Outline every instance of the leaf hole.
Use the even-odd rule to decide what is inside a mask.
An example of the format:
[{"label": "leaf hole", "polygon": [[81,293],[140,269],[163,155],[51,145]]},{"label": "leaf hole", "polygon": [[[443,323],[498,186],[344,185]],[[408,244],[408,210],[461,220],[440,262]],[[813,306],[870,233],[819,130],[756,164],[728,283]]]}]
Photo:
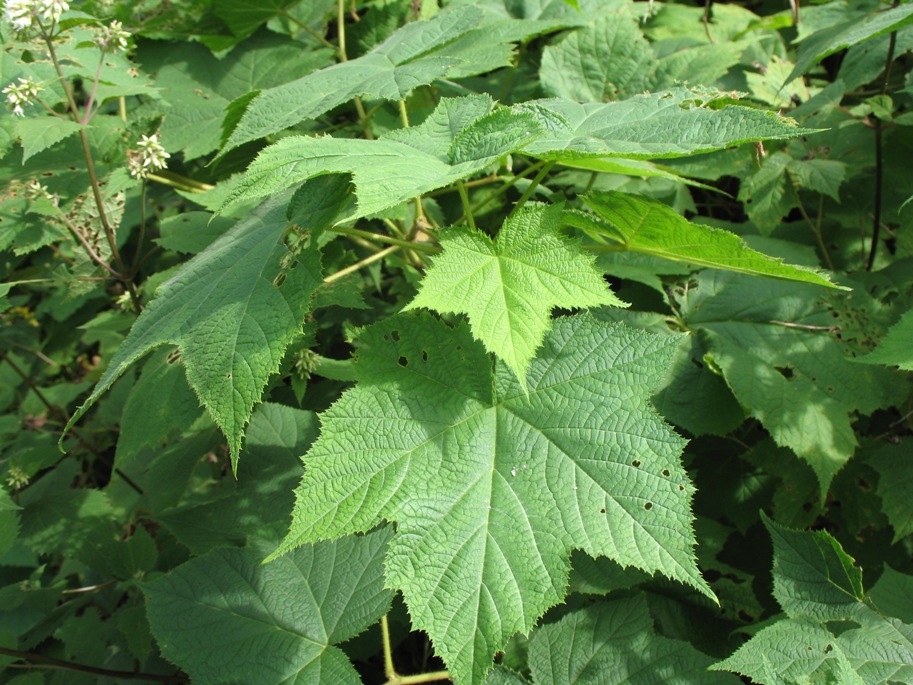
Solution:
[{"label": "leaf hole", "polygon": [[229,372],[226,376],[227,379],[232,379],[232,374],[230,373]]},{"label": "leaf hole", "polygon": [[784,378],[788,379],[792,379],[794,376],[793,370],[788,367],[775,367],[776,371],[778,371]]},{"label": "leaf hole", "polygon": [[644,509],[648,511],[652,509],[653,507],[653,503],[649,501],[648,501],[644,503]]},{"label": "leaf hole", "polygon": [[641,461],[636,459],[631,462],[631,463],[634,468],[639,468],[641,465]]},{"label": "leaf hole", "polygon": [[678,487],[679,491],[683,491],[685,490],[685,486],[683,484],[679,484]]},{"label": "leaf hole", "polygon": [[408,359],[404,356],[400,356],[397,362],[400,366],[406,368],[408,365]]},{"label": "leaf hole", "polygon": [[391,337],[394,342],[399,342],[400,340],[400,336],[399,331],[395,330],[392,330],[390,334]]},{"label": "leaf hole", "polygon": [[427,351],[423,350],[421,354],[422,358],[423,361],[426,362],[428,361],[428,355]]},{"label": "leaf hole", "polygon": [[286,279],[286,273],[280,273],[274,278],[273,282],[276,287],[279,288],[283,285]]},{"label": "leaf hole", "polygon": [[606,513],[606,509],[605,508],[601,508],[600,511],[601,514],[605,514]]},{"label": "leaf hole", "polygon": [[671,473],[669,469],[663,469],[662,472],[661,472],[664,477],[670,477]]}]

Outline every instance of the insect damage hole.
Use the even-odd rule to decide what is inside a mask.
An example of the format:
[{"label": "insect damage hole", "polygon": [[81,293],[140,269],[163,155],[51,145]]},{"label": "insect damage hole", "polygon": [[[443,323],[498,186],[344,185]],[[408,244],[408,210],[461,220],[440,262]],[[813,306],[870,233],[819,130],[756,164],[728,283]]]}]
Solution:
[{"label": "insect damage hole", "polygon": [[643,506],[645,510],[650,511],[653,507],[653,503],[649,501],[646,501]]},{"label": "insect damage hole", "polygon": [[397,362],[400,367],[406,368],[408,365],[408,359],[404,356],[400,356]]}]

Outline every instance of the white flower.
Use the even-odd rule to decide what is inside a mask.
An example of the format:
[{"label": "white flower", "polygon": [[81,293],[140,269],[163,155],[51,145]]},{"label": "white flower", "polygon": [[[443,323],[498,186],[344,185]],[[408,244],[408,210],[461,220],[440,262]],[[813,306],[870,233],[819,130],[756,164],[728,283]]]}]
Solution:
[{"label": "white flower", "polygon": [[28,79],[19,77],[18,84],[10,83],[4,88],[0,92],[5,95],[7,103],[12,109],[15,116],[24,116],[24,112],[23,105],[29,104],[42,90],[41,86],[30,77]]},{"label": "white flower", "polygon": [[153,171],[166,168],[166,160],[171,157],[158,140],[156,133],[150,136],[143,135],[137,143],[138,152],[128,155],[128,171],[134,178],[144,178]]},{"label": "white flower", "polygon": [[69,3],[65,0],[36,0],[36,9],[41,15],[44,20],[53,23],[58,22],[64,12],[69,11]]},{"label": "white flower", "polygon": [[16,31],[23,31],[29,28],[32,23],[33,0],[8,0],[4,3],[3,16],[4,20],[11,24]]},{"label": "white flower", "polygon": [[131,34],[123,28],[122,22],[115,20],[103,28],[101,40],[102,47],[112,47],[116,50],[126,51],[128,46],[127,41]]}]

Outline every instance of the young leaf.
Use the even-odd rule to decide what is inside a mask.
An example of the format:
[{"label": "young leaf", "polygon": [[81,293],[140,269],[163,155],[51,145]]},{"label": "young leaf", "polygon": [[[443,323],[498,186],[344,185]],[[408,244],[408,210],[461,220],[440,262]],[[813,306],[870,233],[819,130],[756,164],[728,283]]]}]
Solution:
[{"label": "young leaf", "polygon": [[441,241],[443,252],[436,257],[421,284],[419,292],[406,309],[425,307],[444,313],[466,313],[474,336],[508,365],[523,383],[528,366],[549,327],[551,310],[555,307],[573,308],[605,305],[628,306],[613,295],[595,265],[593,258],[558,233],[563,212],[562,206],[526,206],[505,221],[495,240],[480,232],[462,228],[445,233]]},{"label": "young leaf", "polygon": [[[189,383],[228,439],[233,465],[235,469],[245,426],[269,376],[277,371],[286,347],[299,333],[311,296],[321,282],[321,267],[315,242],[300,254],[292,254],[282,240],[289,223],[284,215],[289,198],[282,196],[269,200],[189,262],[157,292],[156,298],[144,309],[91,394],[67,425],[72,426],[130,365],[156,347],[165,344],[178,345]],[[346,180],[327,176],[327,187],[312,194],[315,204],[333,204],[345,198]]]},{"label": "young leaf", "polygon": [[595,220],[585,215],[570,214],[568,219],[570,223],[604,238],[608,238],[627,250],[704,267],[716,268],[740,273],[807,282],[834,288],[838,287],[825,276],[806,267],[784,264],[782,260],[765,255],[749,248],[741,238],[727,231],[691,223],[664,203],[646,197],[613,191],[589,193],[584,199],[585,203],[606,222]]},{"label": "young leaf", "polygon": [[271,685],[294,682],[321,685],[357,685],[362,682],[346,655],[334,646],[358,634],[380,618],[388,608],[393,594],[384,588],[382,559],[391,535],[387,529],[368,534],[306,547],[268,565],[261,565],[262,553],[250,548],[221,548],[186,563],[144,587],[151,627],[164,657],[179,665],[199,685],[243,682]]},{"label": "young leaf", "polygon": [[879,474],[877,492],[882,501],[882,510],[894,529],[894,541],[898,542],[903,538],[913,533],[913,509],[910,505],[910,495],[913,484],[913,461],[911,461],[909,444],[901,443],[883,446],[871,455],[868,461]]},{"label": "young leaf", "polygon": [[601,685],[651,685],[657,683],[673,685],[688,685],[699,682],[703,685],[738,685],[738,679],[728,674],[708,674],[707,669],[714,660],[698,651],[689,643],[660,636],[655,633],[648,605],[642,594],[629,598],[601,603],[566,615],[558,622],[546,625],[536,630],[530,641],[529,661],[534,683],[545,685],[571,685],[577,683],[597,682]]},{"label": "young leaf", "polygon": [[690,506],[692,488],[678,458],[683,442],[645,403],[664,373],[677,344],[677,336],[657,336],[580,316],[558,319],[528,373],[528,392],[504,366],[492,373],[488,356],[463,325],[453,329],[427,315],[401,315],[366,329],[360,339],[360,382],[322,415],[322,434],[308,455],[289,534],[273,557],[307,542],[368,530],[384,519],[398,524],[386,562],[388,585],[402,590],[415,626],[428,632],[457,683],[481,682],[495,654],[515,632],[528,632],[545,610],[564,599],[570,550],[577,548],[652,572],[659,571],[713,596],[694,564]]}]

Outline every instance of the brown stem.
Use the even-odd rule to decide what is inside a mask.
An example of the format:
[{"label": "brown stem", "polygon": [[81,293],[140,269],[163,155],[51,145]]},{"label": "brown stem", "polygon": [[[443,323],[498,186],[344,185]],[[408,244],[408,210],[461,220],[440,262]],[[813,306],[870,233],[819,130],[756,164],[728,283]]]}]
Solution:
[{"label": "brown stem", "polygon": [[182,673],[171,676],[128,671],[123,671],[100,668],[52,658],[41,655],[0,647],[0,654],[13,657],[26,662],[25,667],[70,671],[112,678],[142,680],[165,683],[188,683],[188,677]]}]

